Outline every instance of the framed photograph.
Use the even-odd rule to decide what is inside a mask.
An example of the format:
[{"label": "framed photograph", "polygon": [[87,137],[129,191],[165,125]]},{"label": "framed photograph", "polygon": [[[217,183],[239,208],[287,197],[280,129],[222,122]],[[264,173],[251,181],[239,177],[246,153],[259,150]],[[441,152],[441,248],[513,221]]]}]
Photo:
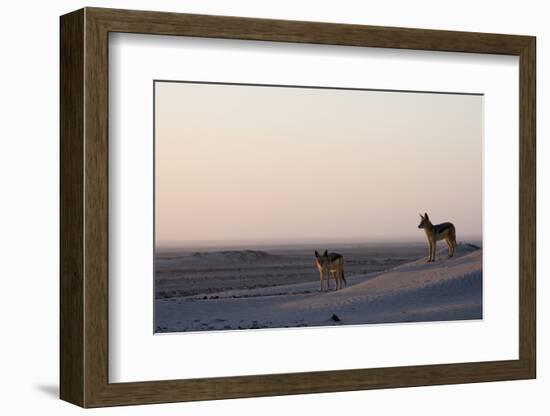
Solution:
[{"label": "framed photograph", "polygon": [[536,244],[535,37],[93,8],[84,8],[61,17],[61,266],[60,345],[61,398],[83,407],[93,407],[525,379],[536,378],[535,287]]}]

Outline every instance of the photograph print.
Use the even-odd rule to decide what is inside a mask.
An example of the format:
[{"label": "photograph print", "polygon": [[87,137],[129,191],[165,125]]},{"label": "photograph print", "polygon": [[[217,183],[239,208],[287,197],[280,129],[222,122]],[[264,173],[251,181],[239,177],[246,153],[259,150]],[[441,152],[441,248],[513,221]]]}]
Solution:
[{"label": "photograph print", "polygon": [[154,81],[154,174],[155,182],[154,277],[155,333],[243,330],[473,320],[483,319],[482,286],[482,203],[483,95],[458,93],[173,81]]}]

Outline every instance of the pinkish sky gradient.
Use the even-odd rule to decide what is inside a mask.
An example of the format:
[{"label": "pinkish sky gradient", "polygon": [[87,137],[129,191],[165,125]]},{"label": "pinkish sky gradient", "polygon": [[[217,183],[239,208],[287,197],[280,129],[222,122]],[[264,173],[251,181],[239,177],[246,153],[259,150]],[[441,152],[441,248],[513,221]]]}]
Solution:
[{"label": "pinkish sky gradient", "polygon": [[419,220],[418,213],[427,211],[434,222],[453,221],[457,229],[457,238],[480,238],[482,230],[482,168],[483,96],[386,92],[157,82],[155,86],[156,188],[156,246],[192,245],[213,242],[218,244],[263,243],[292,243],[326,241],[358,242],[423,240],[423,232],[417,228]]}]

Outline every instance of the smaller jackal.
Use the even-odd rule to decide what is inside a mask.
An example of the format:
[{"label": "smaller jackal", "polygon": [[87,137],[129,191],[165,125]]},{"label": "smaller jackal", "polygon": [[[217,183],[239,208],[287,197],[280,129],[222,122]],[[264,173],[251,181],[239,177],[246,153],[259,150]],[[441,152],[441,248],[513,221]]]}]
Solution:
[{"label": "smaller jackal", "polygon": [[324,291],[324,281],[326,281],[326,290],[330,291],[330,276],[336,281],[336,290],[337,290],[346,286],[346,282],[344,274],[344,261],[343,256],[337,253],[329,253],[326,249],[322,255],[315,251],[316,265],[320,274],[320,292]]},{"label": "smaller jackal", "polygon": [[427,213],[425,213],[423,217],[420,213],[421,221],[417,228],[424,229],[429,248],[429,256],[427,262],[435,262],[436,242],[444,239],[448,247],[448,256],[453,257],[455,248],[457,244],[456,241],[456,232],[455,227],[452,223],[448,222],[435,225],[431,223]]}]

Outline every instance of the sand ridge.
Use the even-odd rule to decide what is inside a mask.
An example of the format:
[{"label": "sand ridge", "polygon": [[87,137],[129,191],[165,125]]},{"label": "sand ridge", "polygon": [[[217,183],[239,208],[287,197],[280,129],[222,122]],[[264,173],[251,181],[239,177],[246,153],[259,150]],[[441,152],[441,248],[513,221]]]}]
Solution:
[{"label": "sand ridge", "polygon": [[439,250],[436,263],[426,263],[425,257],[382,271],[347,277],[348,286],[343,290],[320,293],[318,280],[301,283],[246,289],[225,290],[220,292],[156,300],[156,310],[157,332],[173,332],[315,326],[476,319],[482,319],[482,250],[472,245],[462,244],[457,247],[455,257],[447,259],[446,250]]}]

